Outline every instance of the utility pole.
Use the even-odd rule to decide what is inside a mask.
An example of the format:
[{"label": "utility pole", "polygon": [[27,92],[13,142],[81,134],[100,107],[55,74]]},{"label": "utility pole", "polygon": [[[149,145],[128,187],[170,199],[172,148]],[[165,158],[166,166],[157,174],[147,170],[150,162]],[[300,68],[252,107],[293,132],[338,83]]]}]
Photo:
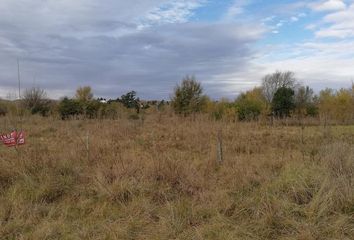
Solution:
[{"label": "utility pole", "polygon": [[17,58],[18,73],[18,95],[20,101],[21,98],[21,84],[20,71],[20,67],[19,58]]}]

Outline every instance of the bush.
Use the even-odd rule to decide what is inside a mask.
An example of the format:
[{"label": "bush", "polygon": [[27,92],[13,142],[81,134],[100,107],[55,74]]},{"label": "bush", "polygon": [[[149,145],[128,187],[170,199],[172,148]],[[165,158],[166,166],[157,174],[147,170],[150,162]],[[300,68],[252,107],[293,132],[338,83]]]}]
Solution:
[{"label": "bush", "polygon": [[236,106],[238,115],[238,119],[241,121],[246,121],[257,120],[262,112],[265,110],[266,106],[266,101],[263,95],[262,94],[262,89],[258,88],[256,88],[252,90],[245,93],[243,93],[237,98],[236,102]]},{"label": "bush", "polygon": [[85,115],[90,118],[96,118],[98,117],[101,106],[101,103],[99,101],[93,100],[94,101],[89,101],[80,105],[83,105]]},{"label": "bush", "polygon": [[203,90],[200,83],[197,82],[194,76],[190,77],[188,76],[183,79],[182,84],[175,88],[174,96],[172,100],[172,106],[177,114],[183,114],[184,116],[188,115],[192,113],[200,112],[205,107],[207,98],[203,94]]},{"label": "bush", "polygon": [[46,92],[42,89],[34,87],[30,89],[26,89],[24,93],[23,94],[23,98],[22,102],[24,106],[25,109],[30,111],[32,115],[33,114],[39,114],[43,116],[47,116],[50,110],[50,102],[47,98]]},{"label": "bush", "polygon": [[8,111],[6,104],[4,103],[0,100],[0,116],[7,116],[5,115],[9,112]]},{"label": "bush", "polygon": [[314,104],[310,104],[312,105],[308,105],[306,108],[306,112],[307,116],[311,117],[315,117],[318,116],[319,112],[319,108]]},{"label": "bush", "polygon": [[234,108],[234,105],[226,100],[222,100],[218,102],[208,101],[207,102],[207,110],[206,110],[210,115],[213,120],[219,120],[224,119],[229,111],[229,110]]},{"label": "bush", "polygon": [[237,109],[238,117],[240,121],[245,121],[243,120],[249,121],[258,119],[258,118],[262,111],[262,106],[258,103],[247,98],[243,96],[241,96],[241,98],[238,102],[236,106],[237,106]]},{"label": "bush", "polygon": [[73,116],[75,116],[83,114],[83,108],[79,101],[78,100],[70,99],[66,97],[60,102],[59,107],[59,111],[60,115],[63,120]]},{"label": "bush", "polygon": [[124,106],[122,106],[122,104],[118,102],[113,102],[113,101],[106,104],[101,104],[100,109],[100,116],[103,118],[115,119],[119,117],[120,117],[120,109],[121,111]]}]

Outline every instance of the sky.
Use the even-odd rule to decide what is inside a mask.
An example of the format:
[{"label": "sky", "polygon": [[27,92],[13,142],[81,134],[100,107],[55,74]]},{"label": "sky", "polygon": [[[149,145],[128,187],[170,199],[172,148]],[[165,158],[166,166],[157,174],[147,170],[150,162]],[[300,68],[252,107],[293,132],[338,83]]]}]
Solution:
[{"label": "sky", "polygon": [[39,87],[45,90],[50,98],[58,99],[64,96],[72,97],[79,86],[91,86],[96,97],[116,98],[129,91],[135,90],[142,99],[169,99],[175,86],[187,75],[195,75],[198,81],[202,83],[206,94],[215,99],[225,97],[233,99],[241,92],[260,85],[262,77],[277,70],[282,71],[293,71],[300,82],[313,88],[317,91],[327,87],[338,89],[342,87],[349,87],[354,79],[354,0],[316,0],[300,1],[278,0],[74,0],[0,0],[0,98],[15,98],[17,89],[17,58],[20,63],[21,89]]}]

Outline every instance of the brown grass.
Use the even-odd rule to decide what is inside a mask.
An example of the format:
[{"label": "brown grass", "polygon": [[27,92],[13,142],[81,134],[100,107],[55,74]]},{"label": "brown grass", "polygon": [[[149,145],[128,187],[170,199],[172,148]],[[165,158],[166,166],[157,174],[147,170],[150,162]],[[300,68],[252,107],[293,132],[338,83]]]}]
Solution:
[{"label": "brown grass", "polygon": [[[283,126],[271,127],[253,123],[233,123],[209,121],[200,116],[194,120],[165,115],[147,115],[145,121],[122,119],[114,121],[104,120],[86,120],[66,121],[32,117],[22,125],[28,134],[28,144],[17,150],[0,147],[0,239],[307,239],[354,239],[354,128],[350,126],[336,126],[329,130],[314,126],[303,129],[295,126],[287,127]],[[223,149],[224,161],[222,165],[217,165],[217,134],[221,128],[223,133]],[[87,152],[85,135],[89,131],[89,152]]]}]

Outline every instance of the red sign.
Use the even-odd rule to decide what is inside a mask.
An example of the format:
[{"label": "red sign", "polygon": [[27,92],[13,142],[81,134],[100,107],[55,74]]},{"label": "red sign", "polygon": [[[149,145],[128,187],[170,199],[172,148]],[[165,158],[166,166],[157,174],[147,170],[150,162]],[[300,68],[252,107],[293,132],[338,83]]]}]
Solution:
[{"label": "red sign", "polygon": [[25,135],[23,131],[17,132],[18,131],[14,131],[9,134],[4,134],[0,135],[0,141],[4,143],[4,145],[9,146],[7,147],[12,147],[25,144]]}]

